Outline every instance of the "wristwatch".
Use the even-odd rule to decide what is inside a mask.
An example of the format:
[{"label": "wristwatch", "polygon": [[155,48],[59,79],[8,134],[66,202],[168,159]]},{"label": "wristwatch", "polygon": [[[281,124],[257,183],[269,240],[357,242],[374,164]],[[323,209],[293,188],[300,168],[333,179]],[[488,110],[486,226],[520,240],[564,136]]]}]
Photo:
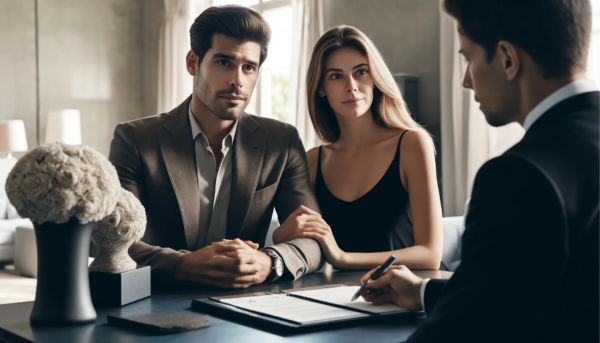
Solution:
[{"label": "wristwatch", "polygon": [[265,249],[267,250],[262,250],[271,258],[272,264],[271,268],[272,272],[267,280],[267,281],[271,282],[275,281],[280,278],[283,274],[283,263],[282,259],[277,252],[274,251],[269,249]]}]

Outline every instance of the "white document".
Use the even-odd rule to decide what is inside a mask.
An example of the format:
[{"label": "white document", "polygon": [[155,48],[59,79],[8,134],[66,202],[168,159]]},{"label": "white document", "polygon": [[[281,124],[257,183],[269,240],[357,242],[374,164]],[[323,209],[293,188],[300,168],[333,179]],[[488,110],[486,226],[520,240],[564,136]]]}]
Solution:
[{"label": "white document", "polygon": [[361,313],[321,304],[282,294],[275,294],[273,295],[266,295],[224,299],[219,300],[222,302],[233,305],[237,307],[265,314],[303,324],[318,321],[330,319],[349,318],[369,316],[368,314]]},{"label": "white document", "polygon": [[340,287],[336,287],[313,290],[291,292],[291,293],[303,296],[309,298],[357,309],[374,313],[399,312],[408,312],[408,310],[392,304],[375,305],[365,301],[361,296],[353,302],[350,302],[351,298],[358,290],[361,286],[342,286]]}]

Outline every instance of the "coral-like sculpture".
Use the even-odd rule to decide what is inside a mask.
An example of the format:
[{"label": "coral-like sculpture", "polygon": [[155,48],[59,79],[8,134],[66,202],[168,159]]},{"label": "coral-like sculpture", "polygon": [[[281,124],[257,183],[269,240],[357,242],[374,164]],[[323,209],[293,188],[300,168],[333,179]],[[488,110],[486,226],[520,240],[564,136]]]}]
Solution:
[{"label": "coral-like sculpture", "polygon": [[7,177],[5,188],[9,200],[21,217],[29,218],[34,222],[40,224],[47,222],[53,222],[59,224],[67,222],[73,217],[77,217],[81,224],[101,220],[113,211],[121,188],[118,176],[115,168],[101,153],[89,147],[83,146],[72,146],[58,142],[38,147],[29,152],[18,161]]},{"label": "coral-like sculpture", "polygon": [[143,206],[135,195],[122,188],[117,204],[114,211],[100,221],[97,222],[92,232],[92,240],[98,248],[98,254],[90,266],[89,270],[99,272],[120,273],[135,269],[137,265],[129,255],[128,250],[133,243],[143,237],[146,227],[146,214]]}]

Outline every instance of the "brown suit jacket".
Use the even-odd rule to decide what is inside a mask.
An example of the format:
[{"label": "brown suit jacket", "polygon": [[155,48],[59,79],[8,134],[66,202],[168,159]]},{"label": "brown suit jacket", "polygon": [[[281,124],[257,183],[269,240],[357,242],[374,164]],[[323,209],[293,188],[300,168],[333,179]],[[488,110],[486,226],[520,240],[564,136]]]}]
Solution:
[{"label": "brown suit jacket", "polygon": [[[176,262],[183,253],[197,250],[198,235],[207,235],[199,231],[200,198],[197,178],[194,145],[188,113],[190,97],[170,112],[117,125],[111,145],[109,159],[116,167],[122,187],[130,191],[138,197],[146,209],[148,223],[144,237],[129,249],[129,253],[137,263],[151,266],[153,282],[165,283],[172,280]],[[240,117],[232,152],[232,183],[226,235],[228,239],[238,238],[259,243],[263,248],[274,207],[282,221],[301,205],[320,211],[310,183],[307,158],[297,131],[293,126],[271,119],[254,116],[245,113]],[[285,279],[294,280],[305,274],[318,270],[324,261],[319,244],[313,239],[295,239],[286,243],[272,246],[281,256],[288,272]]]}]

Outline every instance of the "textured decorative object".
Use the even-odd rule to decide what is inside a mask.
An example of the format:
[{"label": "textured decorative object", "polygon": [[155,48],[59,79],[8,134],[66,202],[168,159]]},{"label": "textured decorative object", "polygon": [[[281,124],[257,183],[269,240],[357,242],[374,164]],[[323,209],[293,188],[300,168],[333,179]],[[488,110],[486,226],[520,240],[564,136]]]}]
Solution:
[{"label": "textured decorative object", "polygon": [[21,217],[28,218],[37,223],[53,222],[59,224],[68,222],[73,217],[77,217],[82,224],[102,219],[113,211],[116,204],[121,187],[115,167],[101,154],[90,147],[69,146],[59,142],[51,144],[43,145],[28,153],[19,160],[9,174],[5,187],[8,198]]},{"label": "textured decorative object", "polygon": [[92,240],[98,249],[98,253],[89,268],[90,272],[120,273],[136,269],[137,264],[128,254],[129,247],[143,236],[146,228],[146,216],[145,209],[137,198],[130,192],[122,188],[116,207],[113,212],[100,221],[96,223],[92,232]]},{"label": "textured decorative object", "polygon": [[146,228],[146,216],[145,209],[135,195],[122,188],[115,210],[96,224],[92,233],[92,240],[98,249],[98,254],[90,266],[89,280],[93,304],[96,308],[121,306],[150,296],[151,273],[150,266],[138,266],[128,253],[129,247],[143,236]]},{"label": "textured decorative object", "polygon": [[87,263],[90,239],[94,223],[110,214],[115,208],[121,188],[116,170],[103,155],[91,148],[70,146],[58,142],[38,147],[28,153],[19,160],[8,176],[5,188],[10,201],[21,217],[29,217],[34,223],[38,256],[38,278],[35,301],[30,319],[32,324],[57,325],[90,322],[96,320],[96,314],[91,301]]},{"label": "textured decorative object", "polygon": [[48,112],[45,142],[47,143],[60,142],[71,145],[80,145],[82,142],[81,135],[80,112],[76,109],[66,109],[62,110],[56,110]]}]

